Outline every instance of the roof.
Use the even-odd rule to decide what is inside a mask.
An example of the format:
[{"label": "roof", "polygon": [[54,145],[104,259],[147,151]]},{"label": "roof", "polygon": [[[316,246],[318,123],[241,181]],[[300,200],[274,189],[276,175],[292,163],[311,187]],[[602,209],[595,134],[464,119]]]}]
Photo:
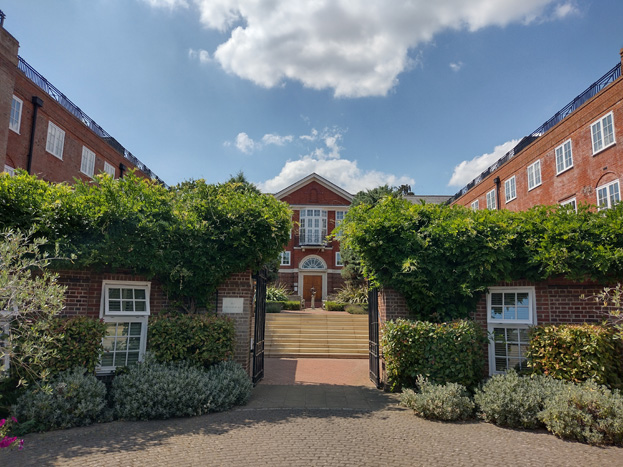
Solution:
[{"label": "roof", "polygon": [[290,194],[304,186],[310,182],[315,181],[330,190],[338,194],[349,201],[352,201],[353,195],[331,182],[315,173],[311,173],[311,174],[280,191],[274,194],[275,198],[280,199]]}]

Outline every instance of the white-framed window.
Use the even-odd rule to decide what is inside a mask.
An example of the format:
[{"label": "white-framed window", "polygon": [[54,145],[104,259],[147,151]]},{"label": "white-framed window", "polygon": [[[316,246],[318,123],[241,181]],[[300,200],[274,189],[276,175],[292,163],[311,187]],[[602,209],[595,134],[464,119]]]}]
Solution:
[{"label": "white-framed window", "polygon": [[4,172],[8,173],[10,176],[14,176],[15,174],[15,170],[14,168],[7,165],[4,165]]},{"label": "white-framed window", "polygon": [[612,111],[591,125],[591,132],[593,155],[606,148],[614,144],[615,144],[613,117]]},{"label": "white-framed window", "polygon": [[574,197],[575,198],[571,198],[560,203],[561,206],[571,206],[576,213],[577,211],[577,207],[576,198]]},{"label": "white-framed window", "polygon": [[63,153],[65,133],[61,128],[56,125],[51,121],[49,121],[48,128],[46,147],[46,151],[50,153],[58,158],[62,160],[63,158]]},{"label": "white-framed window", "polygon": [[572,146],[571,140],[567,140],[562,144],[555,149],[556,161],[556,169],[557,175],[573,167]]},{"label": "white-framed window", "polygon": [[596,191],[597,195],[597,204],[599,210],[612,208],[614,205],[620,201],[620,190],[619,179],[609,183],[598,187]]},{"label": "white-framed window", "polygon": [[19,134],[20,130],[21,123],[21,119],[23,107],[23,101],[15,96],[13,94],[12,100],[9,127],[11,130]]},{"label": "white-framed window", "polygon": [[320,258],[314,257],[307,257],[300,265],[300,269],[311,270],[319,270],[326,269],[326,265],[324,263]]},{"label": "white-framed window", "polygon": [[517,177],[513,176],[512,177],[505,181],[505,203],[508,203],[516,198],[516,178]]},{"label": "white-framed window", "polygon": [[335,211],[335,226],[337,227],[343,222],[346,211]]},{"label": "white-framed window", "polygon": [[324,243],[327,235],[327,211],[318,209],[302,209],[300,213],[300,245],[319,245]]},{"label": "white-framed window", "polygon": [[487,209],[491,210],[495,210],[497,208],[496,197],[495,189],[493,190],[492,190],[486,194],[486,199]]},{"label": "white-framed window", "polygon": [[90,177],[93,177],[94,173],[95,157],[95,153],[89,149],[85,146],[83,146],[82,154],[81,165],[80,171]]},{"label": "white-framed window", "polygon": [[527,168],[528,183],[528,191],[529,191],[541,185],[542,182],[541,177],[541,166],[540,159],[532,164]]},{"label": "white-framed window", "polygon": [[115,167],[109,163],[105,161],[104,162],[104,172],[109,175],[114,179],[115,177]]},{"label": "white-framed window", "polygon": [[525,353],[529,341],[528,334],[529,327],[536,324],[535,289],[531,287],[491,287],[487,295],[487,321],[490,338],[489,347],[489,358],[490,374],[501,373],[514,368],[525,369],[526,362]]},{"label": "white-framed window", "polygon": [[109,372],[121,366],[129,366],[143,360],[146,347],[147,327],[150,310],[150,282],[103,281],[100,316],[106,324],[107,328],[106,335],[103,340],[104,349],[98,371]]},{"label": "white-framed window", "polygon": [[342,258],[341,256],[341,252],[336,252],[335,255],[335,262],[336,266],[343,266]]},{"label": "white-framed window", "polygon": [[479,210],[479,200],[476,200],[471,203],[471,208],[474,212],[475,211]]},{"label": "white-framed window", "polygon": [[280,255],[280,265],[285,266],[290,266],[291,264],[291,252],[289,251],[282,251]]}]

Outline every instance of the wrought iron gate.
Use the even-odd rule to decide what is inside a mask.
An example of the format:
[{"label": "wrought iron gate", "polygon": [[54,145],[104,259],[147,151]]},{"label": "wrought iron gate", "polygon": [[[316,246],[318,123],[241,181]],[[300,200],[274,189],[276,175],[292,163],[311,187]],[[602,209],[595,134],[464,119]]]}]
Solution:
[{"label": "wrought iron gate", "polygon": [[264,353],[265,331],[266,303],[267,270],[264,268],[255,275],[256,286],[255,297],[255,305],[254,316],[255,320],[254,339],[252,343],[253,364],[252,379],[254,387],[264,376]]},{"label": "wrought iron gate", "polygon": [[377,388],[381,387],[379,371],[379,322],[378,299],[378,290],[375,288],[370,288],[368,296],[368,312],[369,334],[369,374],[371,381],[375,384]]}]

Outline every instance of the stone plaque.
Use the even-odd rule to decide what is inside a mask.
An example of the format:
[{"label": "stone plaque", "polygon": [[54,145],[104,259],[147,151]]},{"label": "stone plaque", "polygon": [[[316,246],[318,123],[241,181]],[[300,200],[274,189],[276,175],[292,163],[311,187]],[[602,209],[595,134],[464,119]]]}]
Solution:
[{"label": "stone plaque", "polygon": [[238,314],[243,313],[244,298],[223,298],[222,313],[225,314]]}]

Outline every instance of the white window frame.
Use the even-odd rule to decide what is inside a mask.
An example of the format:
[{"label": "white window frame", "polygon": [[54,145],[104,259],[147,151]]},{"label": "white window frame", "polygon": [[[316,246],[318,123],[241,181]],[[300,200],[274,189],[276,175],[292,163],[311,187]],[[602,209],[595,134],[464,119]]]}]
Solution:
[{"label": "white window frame", "polygon": [[300,226],[299,231],[300,235],[299,242],[302,245],[324,245],[327,234],[327,211],[314,208],[306,208],[300,210]]},{"label": "white window frame", "polygon": [[65,138],[65,131],[51,121],[49,121],[48,128],[46,146],[46,151],[53,155],[63,161],[64,140]]},{"label": "white window frame", "polygon": [[561,206],[564,206],[572,204],[575,212],[577,212],[577,205],[576,198],[574,197],[560,203]]},{"label": "white window frame", "polygon": [[92,178],[94,174],[95,159],[96,157],[95,152],[89,149],[85,146],[83,146],[81,164],[80,171],[84,174]]},{"label": "white window frame", "polygon": [[[106,280],[102,282],[102,288],[100,310],[100,317],[108,325],[114,325],[117,331],[119,324],[127,323],[129,327],[134,323],[141,323],[141,328],[140,334],[131,337],[139,337],[138,362],[143,361],[146,349],[148,318],[150,314],[150,297],[151,283],[140,281],[128,281]],[[141,289],[145,291],[145,311],[140,312],[132,311],[109,311],[109,297],[108,290],[116,288],[123,289],[123,288],[136,290]],[[119,366],[124,365],[103,365],[101,359],[97,371],[101,373],[107,373],[113,371]],[[107,334],[104,338],[103,343],[106,344],[106,339],[111,337]],[[115,349],[112,353],[117,354],[116,349],[117,338],[115,340]]]},{"label": "white window frame", "polygon": [[479,200],[476,200],[472,202],[471,205],[470,204],[472,210],[475,211],[479,210]]},{"label": "white window frame", "polygon": [[532,164],[527,168],[528,186],[528,192],[535,188],[542,184],[541,169],[541,164],[540,160],[538,160]]},{"label": "white window frame", "polygon": [[11,176],[15,176],[15,170],[14,168],[9,166],[5,164],[4,167],[4,172],[8,173]]},{"label": "white window frame", "polygon": [[111,164],[106,161],[104,161],[104,173],[105,173],[109,175],[114,179],[116,174],[115,167]]},{"label": "white window frame", "polygon": [[[509,365],[512,355],[508,350],[508,346],[514,346],[513,342],[509,343],[506,339],[508,330],[517,330],[518,341],[516,343],[520,350],[528,345],[528,339],[522,340],[522,333],[525,337],[527,329],[537,324],[536,299],[535,287],[490,287],[487,296],[487,326],[490,338],[489,343],[489,373],[492,374],[502,373],[514,367]],[[511,319],[492,317],[492,294],[507,294],[528,293],[528,319]],[[505,340],[503,341],[506,348],[505,354],[497,356],[506,360],[505,371],[497,370],[496,359],[496,351],[495,331],[504,329]],[[504,303],[504,295],[502,295],[502,303]],[[498,341],[497,344],[503,343]],[[521,359],[525,362],[525,358]]]},{"label": "white window frame", "polygon": [[572,168],[573,166],[573,152],[572,143],[571,139],[568,139],[555,149],[556,169],[557,176],[558,175]]},{"label": "white window frame", "polygon": [[496,190],[494,189],[488,192],[487,191],[486,197],[487,209],[491,210],[495,210],[497,209]]},{"label": "white window frame", "polygon": [[343,267],[343,264],[341,256],[341,251],[340,253],[339,251],[335,253],[335,265],[339,267]]},{"label": "white window frame", "polygon": [[337,227],[343,222],[346,211],[344,210],[336,210],[335,213],[335,227]]},{"label": "white window frame", "polygon": [[516,199],[516,176],[513,175],[513,176],[506,180],[505,183],[505,203],[507,204],[511,201],[515,199]]},{"label": "white window frame", "polygon": [[23,112],[23,101],[14,95],[13,94],[12,99],[9,124],[9,128],[13,131],[18,134],[20,133],[22,112]]},{"label": "white window frame", "polygon": [[[610,209],[617,203],[621,201],[620,184],[618,179],[613,181],[597,187],[596,192],[598,210]],[[606,190],[605,191],[606,196],[602,198],[601,195],[602,190]],[[600,203],[601,199],[605,200],[605,203]],[[616,185],[616,190],[613,189]]]},{"label": "white window frame", "polygon": [[[592,124],[591,125],[591,136],[593,156],[616,143],[614,124],[613,112],[611,111]],[[606,134],[604,130],[610,130]]]},{"label": "white window frame", "polygon": [[290,266],[291,264],[291,252],[289,251],[282,251],[280,255],[280,265],[283,266]]}]

